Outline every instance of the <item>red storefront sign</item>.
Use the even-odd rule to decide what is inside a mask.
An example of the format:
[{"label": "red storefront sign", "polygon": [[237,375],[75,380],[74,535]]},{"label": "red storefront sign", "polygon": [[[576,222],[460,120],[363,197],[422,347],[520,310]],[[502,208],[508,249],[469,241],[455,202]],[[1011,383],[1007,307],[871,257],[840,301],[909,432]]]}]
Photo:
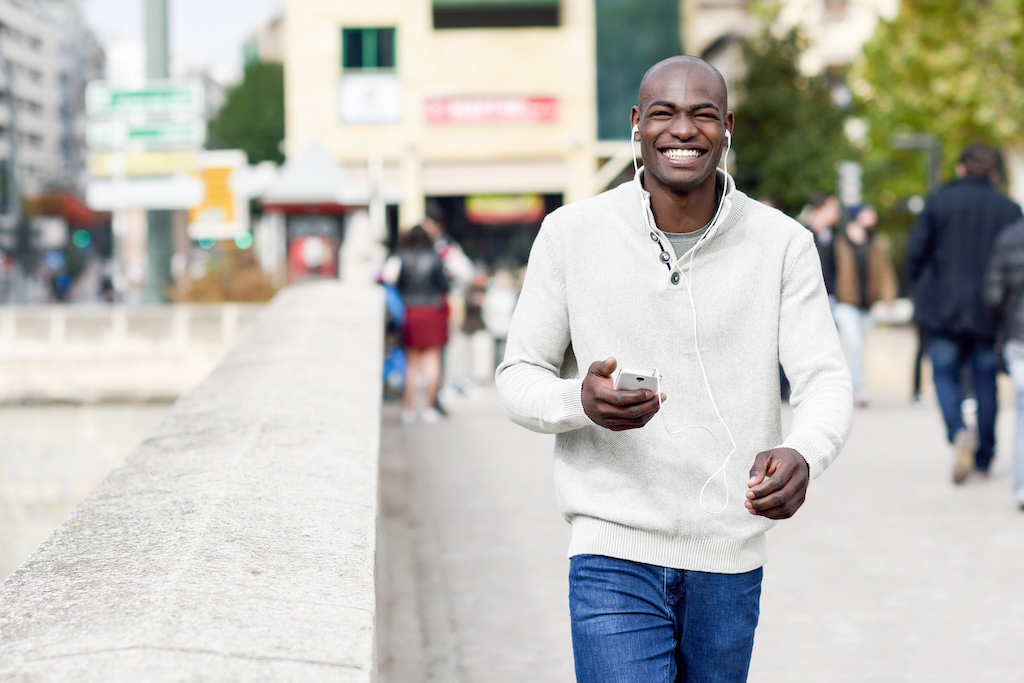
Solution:
[{"label": "red storefront sign", "polygon": [[504,123],[554,122],[558,120],[559,112],[559,102],[557,98],[547,97],[480,97],[478,98],[448,98],[428,99],[425,103],[425,115],[427,124]]}]

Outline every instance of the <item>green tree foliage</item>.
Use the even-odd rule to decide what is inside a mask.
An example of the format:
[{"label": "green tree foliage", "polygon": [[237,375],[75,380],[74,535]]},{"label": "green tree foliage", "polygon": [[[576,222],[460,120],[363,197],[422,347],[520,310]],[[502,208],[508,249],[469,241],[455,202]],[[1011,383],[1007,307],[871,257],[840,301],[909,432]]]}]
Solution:
[{"label": "green tree foliage", "polygon": [[894,134],[913,133],[935,135],[942,147],[942,168],[947,177],[962,147],[977,140],[999,147],[1024,145],[1024,0],[903,0],[894,20],[881,22],[851,74],[850,82],[856,98],[858,114],[867,125],[867,138],[864,145],[865,190],[879,199],[882,208],[908,196],[926,191],[926,158],[923,152],[894,150],[891,145]]},{"label": "green tree foliage", "polygon": [[797,27],[780,36],[766,29],[743,44],[743,53],[747,71],[738,88],[738,104],[734,108],[736,123],[734,137],[737,165],[735,175],[739,188],[754,197],[770,195],[777,199],[780,209],[793,215],[817,192],[835,192],[837,163],[848,156],[849,147],[842,129],[846,113],[832,103],[830,86],[823,77],[803,75],[798,67],[798,60],[805,47],[805,41]]},{"label": "green tree foliage", "polygon": [[243,82],[228,90],[226,102],[209,126],[209,146],[217,148],[241,149],[246,152],[250,163],[265,161],[283,162],[283,156],[278,146],[285,135],[284,120],[284,76],[282,64],[275,62],[256,62],[245,67]]}]

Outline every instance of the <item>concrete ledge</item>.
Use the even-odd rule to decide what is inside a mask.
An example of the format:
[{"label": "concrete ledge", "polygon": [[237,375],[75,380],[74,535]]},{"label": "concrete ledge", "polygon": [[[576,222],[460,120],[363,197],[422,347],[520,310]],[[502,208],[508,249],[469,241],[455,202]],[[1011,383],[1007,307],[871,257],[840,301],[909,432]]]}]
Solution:
[{"label": "concrete ledge", "polygon": [[375,677],[375,567],[383,309],[379,290],[323,281],[286,290],[273,301],[244,340],[205,382],[176,402],[169,416],[120,468],[114,471],[0,588],[0,681],[373,681]]},{"label": "concrete ledge", "polygon": [[264,304],[178,304],[163,306],[75,306],[61,305],[0,307],[0,404],[10,403],[62,401],[79,402],[157,400],[174,400],[200,383],[223,358],[264,308]]}]

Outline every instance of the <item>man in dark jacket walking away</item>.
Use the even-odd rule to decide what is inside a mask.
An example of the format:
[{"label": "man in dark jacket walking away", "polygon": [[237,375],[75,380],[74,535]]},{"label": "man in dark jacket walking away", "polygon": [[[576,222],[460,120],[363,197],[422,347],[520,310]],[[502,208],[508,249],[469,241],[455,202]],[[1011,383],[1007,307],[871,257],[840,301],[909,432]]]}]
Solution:
[{"label": "man in dark jacket walking away", "polygon": [[998,237],[987,274],[984,291],[986,302],[1000,313],[1002,321],[1000,330],[1001,348],[1007,370],[1015,385],[1017,411],[1015,423],[1014,451],[1014,493],[1018,507],[1024,512],[1024,217],[1009,225]]},{"label": "man in dark jacket walking away", "polygon": [[[963,149],[956,166],[956,178],[929,198],[913,229],[907,249],[907,274],[915,306],[914,319],[926,334],[936,391],[947,430],[947,438],[955,448],[954,483],[962,484],[972,470],[987,474],[994,453],[997,406],[996,389],[997,362],[994,345],[998,324],[998,314],[986,305],[983,298],[983,281],[994,242],[1001,229],[1022,215],[1020,207],[997,190],[992,184],[998,179],[1001,165],[999,153],[988,147],[976,143]],[[967,427],[961,413],[961,369],[966,364],[970,366],[978,406],[977,430]]]}]

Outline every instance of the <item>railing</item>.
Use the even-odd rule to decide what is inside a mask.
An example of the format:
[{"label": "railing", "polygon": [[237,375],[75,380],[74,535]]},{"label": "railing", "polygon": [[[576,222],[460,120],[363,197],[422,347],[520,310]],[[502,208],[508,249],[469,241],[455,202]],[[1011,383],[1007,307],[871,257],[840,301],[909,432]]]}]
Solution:
[{"label": "railing", "polygon": [[170,306],[76,306],[60,305],[0,308],[0,402],[43,400],[81,401],[174,399],[200,382],[212,370],[264,307],[260,304],[182,304]]},{"label": "railing", "polygon": [[283,290],[242,341],[203,383],[180,399],[154,433],[71,514],[41,547],[0,588],[0,681],[373,681],[375,677],[375,567],[383,309],[379,290],[324,282]]}]

